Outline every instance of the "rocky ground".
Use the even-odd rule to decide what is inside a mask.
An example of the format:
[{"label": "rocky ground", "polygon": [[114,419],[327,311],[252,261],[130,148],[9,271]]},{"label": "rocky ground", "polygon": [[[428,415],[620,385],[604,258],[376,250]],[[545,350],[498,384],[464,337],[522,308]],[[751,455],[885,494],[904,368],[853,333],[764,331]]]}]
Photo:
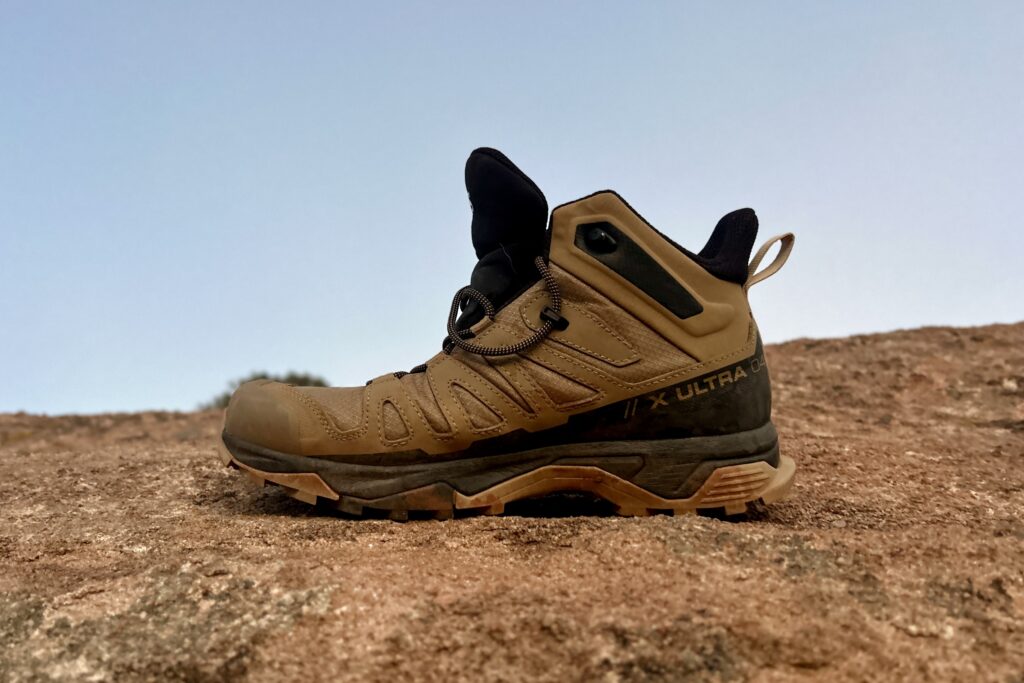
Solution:
[{"label": "rocky ground", "polygon": [[768,348],[783,449],[798,462],[798,482],[790,499],[736,521],[699,517],[616,518],[597,502],[568,497],[511,506],[508,516],[404,523],[354,520],[289,499],[278,489],[254,489],[214,456],[219,413],[154,413],[81,417],[0,415],[0,680],[543,680],[795,681],[799,680],[1024,681],[1024,323],[968,329],[935,328],[834,340],[798,341]]}]

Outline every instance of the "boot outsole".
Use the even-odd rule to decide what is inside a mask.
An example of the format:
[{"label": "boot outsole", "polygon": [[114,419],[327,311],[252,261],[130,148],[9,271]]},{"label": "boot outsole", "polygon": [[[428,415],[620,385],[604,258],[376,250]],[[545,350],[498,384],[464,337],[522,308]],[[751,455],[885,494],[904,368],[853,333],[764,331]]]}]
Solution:
[{"label": "boot outsole", "polygon": [[325,504],[352,516],[386,516],[394,520],[408,520],[410,516],[438,519],[449,519],[460,513],[492,515],[502,515],[507,504],[519,500],[566,492],[588,493],[608,501],[620,516],[646,516],[654,514],[685,514],[706,511],[734,515],[745,513],[749,504],[777,502],[788,494],[792,486],[796,467],[793,459],[780,455],[777,468],[766,462],[724,465],[713,470],[692,496],[679,499],[664,498],[597,467],[577,465],[546,465],[504,481],[472,495],[465,495],[445,483],[435,483],[392,495],[371,499],[339,494],[316,473],[287,473],[263,471],[241,462],[219,441],[220,456],[225,465],[242,472],[258,486],[277,485],[288,495],[309,504]]}]

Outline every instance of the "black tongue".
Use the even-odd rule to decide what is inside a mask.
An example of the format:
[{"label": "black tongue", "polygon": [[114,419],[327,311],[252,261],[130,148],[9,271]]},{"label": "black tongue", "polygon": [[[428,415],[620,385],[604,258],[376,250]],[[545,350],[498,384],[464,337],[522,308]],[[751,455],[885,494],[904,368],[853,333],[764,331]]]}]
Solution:
[{"label": "black tongue", "polygon": [[547,201],[538,186],[499,151],[489,148],[478,148],[471,153],[465,166],[465,184],[473,208],[472,240],[478,258],[483,258],[503,245],[514,244],[534,244],[540,253],[547,217]]},{"label": "black tongue", "polygon": [[[465,183],[473,209],[472,242],[479,260],[472,274],[470,284],[486,296],[498,309],[509,302],[517,293],[537,280],[539,276],[533,264],[535,257],[543,253],[548,209],[545,197],[535,183],[499,151],[489,148],[478,148],[471,153],[465,166]],[[456,325],[462,330],[483,318],[483,312],[473,301],[466,306]]]}]

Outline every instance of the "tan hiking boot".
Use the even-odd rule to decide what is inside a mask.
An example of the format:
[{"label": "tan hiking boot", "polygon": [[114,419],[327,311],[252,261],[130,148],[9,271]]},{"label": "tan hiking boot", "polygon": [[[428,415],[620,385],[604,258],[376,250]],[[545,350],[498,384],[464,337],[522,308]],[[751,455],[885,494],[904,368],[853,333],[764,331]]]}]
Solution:
[{"label": "tan hiking boot", "polygon": [[[224,460],[262,482],[275,483],[310,504],[321,498],[354,515],[376,510],[400,520],[415,512],[446,518],[458,509],[500,513],[509,501],[563,491],[585,491],[610,501],[622,515],[721,509],[727,514],[742,512],[750,501],[776,501],[789,490],[796,466],[780,452],[771,413],[770,383],[758,332],[747,301],[747,288],[780,269],[794,244],[792,233],[770,239],[747,265],[759,223],[752,209],[743,209],[724,216],[699,254],[690,253],[656,230],[614,192],[603,191],[553,209],[547,230],[547,202],[538,187],[498,151],[478,148],[467,161],[466,182],[473,208],[472,239],[479,260],[468,286],[455,295],[442,352],[410,371],[383,375],[357,388],[305,388],[267,381],[249,382],[235,392],[227,412],[223,440]],[[774,263],[757,273],[759,262],[777,240],[782,244]]]}]

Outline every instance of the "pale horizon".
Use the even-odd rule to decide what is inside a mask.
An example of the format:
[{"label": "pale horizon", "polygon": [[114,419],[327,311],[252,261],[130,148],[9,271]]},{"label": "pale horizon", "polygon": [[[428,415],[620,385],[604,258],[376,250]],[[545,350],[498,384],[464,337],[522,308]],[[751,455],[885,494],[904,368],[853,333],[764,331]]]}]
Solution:
[{"label": "pale horizon", "polygon": [[578,3],[508,7],[455,3],[426,8],[411,2],[372,8],[308,2],[299,10],[266,4],[86,5],[57,3],[0,6],[0,292],[0,412],[80,414],[145,410],[192,410],[252,371],[314,373],[343,386],[418,364],[439,351],[448,305],[474,265],[462,171],[467,154],[479,145],[499,148],[541,187],[551,208],[603,188],[615,189],[660,230],[690,249],[699,249],[722,214],[750,205],[761,219],[758,243],[782,231],[796,232],[796,247],[785,269],[750,292],[765,342],[839,337],[929,326],[971,326],[1024,321],[1024,240],[1015,201],[1024,185],[1024,45],[1024,5],[1010,2],[868,6],[808,3],[705,5],[654,3],[628,9]]}]

